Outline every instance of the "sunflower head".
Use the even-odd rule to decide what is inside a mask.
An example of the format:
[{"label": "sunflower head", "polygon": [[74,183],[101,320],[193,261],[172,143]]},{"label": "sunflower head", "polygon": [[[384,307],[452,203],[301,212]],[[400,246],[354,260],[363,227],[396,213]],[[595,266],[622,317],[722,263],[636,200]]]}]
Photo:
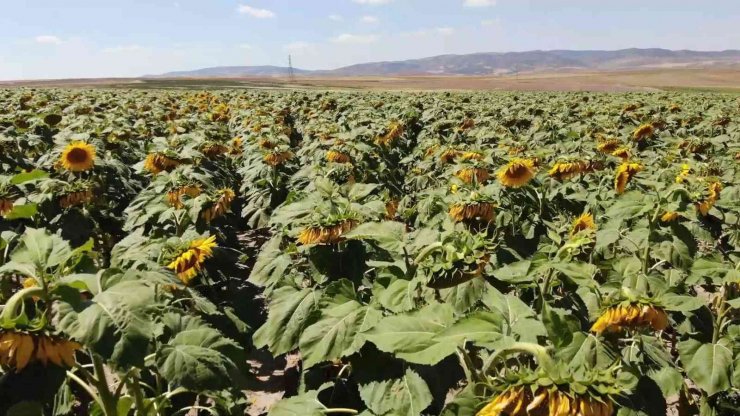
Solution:
[{"label": "sunflower head", "polygon": [[613,138],[609,139],[606,139],[599,142],[596,147],[599,152],[607,154],[610,154],[622,146],[622,142],[620,140]]},{"label": "sunflower head", "polygon": [[198,273],[201,269],[203,263],[213,255],[213,249],[217,247],[215,240],[215,236],[193,240],[190,244],[183,249],[178,250],[178,253],[166,267],[174,271],[178,277],[184,284],[188,285]]},{"label": "sunflower head", "polygon": [[93,168],[95,160],[96,154],[95,148],[89,143],[79,141],[75,141],[67,145],[62,152],[60,159],[61,166],[67,170],[74,172],[80,172],[87,171]]},{"label": "sunflower head", "polygon": [[547,415],[568,416],[609,416],[614,412],[614,406],[612,400],[607,396],[595,398],[586,392],[580,394],[572,392],[566,392],[556,388],[548,388],[536,386],[512,386],[502,392],[478,412],[476,416],[499,416],[504,415],[521,416],[530,415],[543,416]]},{"label": "sunflower head", "polygon": [[661,215],[660,220],[665,223],[669,223],[675,221],[681,217],[681,216],[678,212],[672,211],[666,211]]},{"label": "sunflower head", "polygon": [[598,334],[606,332],[621,332],[627,329],[635,330],[642,328],[650,328],[656,331],[664,330],[668,325],[668,317],[664,310],[657,306],[645,304],[631,304],[614,306],[606,309],[593,325],[591,331]]},{"label": "sunflower head", "polygon": [[279,166],[289,160],[293,159],[293,153],[289,151],[273,151],[264,155],[263,158],[264,162],[270,166],[274,167]]},{"label": "sunflower head", "polygon": [[475,182],[480,183],[486,182],[490,176],[487,170],[483,168],[475,167],[471,167],[469,168],[464,168],[456,172],[455,175],[457,177],[461,180],[466,183],[471,183]]},{"label": "sunflower head", "polygon": [[549,170],[548,175],[558,180],[566,180],[574,176],[587,171],[590,165],[587,161],[571,161],[569,162],[559,162],[555,163],[551,169]]},{"label": "sunflower head", "polygon": [[720,197],[721,190],[723,189],[721,182],[711,182],[708,188],[708,196],[697,204],[697,208],[703,217],[707,215],[716,202]]},{"label": "sunflower head", "polygon": [[641,141],[650,137],[654,134],[654,127],[651,123],[647,123],[641,125],[634,130],[632,136],[635,141]]},{"label": "sunflower head", "polygon": [[631,157],[631,153],[629,149],[625,147],[619,147],[610,154],[623,160],[624,161],[629,160]]},{"label": "sunflower head", "polygon": [[4,197],[0,197],[0,216],[4,216],[11,212],[13,210],[14,202],[14,201],[9,198]]},{"label": "sunflower head", "polygon": [[692,171],[691,166],[687,164],[682,164],[681,170],[677,176],[676,175],[675,182],[678,184],[686,182],[687,179],[690,175]]},{"label": "sunflower head", "polygon": [[570,234],[574,235],[579,232],[586,230],[592,230],[596,229],[596,226],[593,217],[591,213],[584,213],[573,221]]},{"label": "sunflower head", "polygon": [[168,172],[172,170],[178,166],[181,162],[175,159],[169,157],[162,153],[152,153],[147,155],[144,164],[144,168],[153,174],[157,174],[164,171]]},{"label": "sunflower head", "polygon": [[205,222],[208,223],[217,218],[222,216],[230,210],[232,202],[235,196],[235,194],[233,190],[229,188],[225,188],[218,191],[216,199],[211,206],[203,211],[201,215]]},{"label": "sunflower head", "polygon": [[532,159],[516,158],[509,162],[506,166],[500,168],[497,174],[498,179],[501,184],[507,187],[511,187],[515,188],[520,187],[528,183],[535,176],[535,164]]},{"label": "sunflower head", "polygon": [[60,367],[73,367],[75,363],[75,352],[82,347],[76,342],[57,337],[49,336],[41,332],[29,333],[17,331],[1,331],[0,336],[0,365],[9,368],[13,368],[17,372],[22,371],[29,363],[38,362],[45,366],[50,363]]},{"label": "sunflower head", "polygon": [[467,160],[478,161],[483,160],[484,156],[482,153],[473,151],[466,151],[461,154],[460,159],[463,161],[469,161]]},{"label": "sunflower head", "polygon": [[347,154],[337,150],[328,150],[325,156],[327,161],[337,163],[351,163],[351,157]]},{"label": "sunflower head", "polygon": [[492,221],[495,216],[495,205],[489,202],[480,201],[482,202],[457,203],[452,205],[449,210],[449,215],[457,222],[482,222],[486,223]]},{"label": "sunflower head", "polygon": [[339,243],[344,240],[343,234],[345,234],[355,228],[358,224],[357,220],[348,218],[330,225],[318,225],[306,227],[300,232],[297,240],[299,244],[306,245],[327,245]]},{"label": "sunflower head", "polygon": [[617,169],[615,179],[615,191],[619,194],[623,193],[628,183],[632,178],[635,175],[643,169],[642,165],[638,163],[623,162]]}]

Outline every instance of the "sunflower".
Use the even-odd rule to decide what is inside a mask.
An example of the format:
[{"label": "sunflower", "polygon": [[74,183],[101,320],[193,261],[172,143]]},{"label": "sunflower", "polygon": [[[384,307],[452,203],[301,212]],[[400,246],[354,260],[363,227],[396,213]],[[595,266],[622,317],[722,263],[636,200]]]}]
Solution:
[{"label": "sunflower", "polygon": [[548,173],[548,175],[556,179],[561,181],[566,180],[574,176],[584,172],[588,169],[590,163],[583,161],[574,161],[572,162],[559,162],[555,163]]},{"label": "sunflower", "polygon": [[392,122],[389,126],[387,132],[383,135],[379,136],[375,139],[375,143],[382,146],[388,146],[404,133],[404,126],[398,122]]},{"label": "sunflower", "polygon": [[499,169],[497,176],[502,185],[515,188],[520,187],[528,183],[535,176],[535,164],[533,160],[529,159],[516,158],[512,160],[505,166]]},{"label": "sunflower", "polygon": [[673,222],[674,221],[681,217],[681,216],[678,212],[672,211],[667,211],[661,215],[660,220],[665,223]]},{"label": "sunflower", "polygon": [[618,194],[623,193],[629,181],[639,172],[643,169],[642,165],[638,163],[623,162],[617,169],[615,180],[615,189]]},{"label": "sunflower", "polygon": [[478,161],[482,160],[484,157],[483,153],[471,151],[468,151],[461,154],[460,159],[463,161],[467,161],[469,160]]},{"label": "sunflower", "polygon": [[342,235],[350,231],[358,225],[358,221],[351,219],[347,219],[330,226],[313,226],[305,228],[301,231],[298,237],[298,242],[303,245],[314,245],[312,244],[322,245],[335,244],[343,240]]},{"label": "sunflower", "polygon": [[157,174],[161,172],[165,171],[169,172],[182,163],[177,160],[171,158],[161,153],[152,153],[147,155],[144,164],[144,168],[153,174]]},{"label": "sunflower", "polygon": [[684,183],[691,173],[692,170],[689,164],[682,164],[681,170],[679,174],[677,175],[675,179],[675,183],[679,184]]},{"label": "sunflower", "polygon": [[487,170],[483,168],[465,168],[456,172],[455,175],[457,177],[461,180],[466,183],[472,183],[474,179],[478,183],[482,183],[488,180],[490,176]]},{"label": "sunflower", "polygon": [[474,202],[470,203],[458,203],[451,206],[449,210],[449,215],[457,222],[470,221],[489,222],[493,220],[495,216],[494,210],[495,206],[494,204],[487,202]]},{"label": "sunflower", "polygon": [[209,158],[214,158],[229,152],[230,148],[225,145],[220,143],[216,143],[210,142],[212,143],[206,143],[201,149],[202,153]]},{"label": "sunflower", "polygon": [[182,196],[187,196],[191,198],[194,198],[200,195],[202,191],[199,186],[195,185],[186,185],[167,192],[167,201],[169,205],[177,209],[182,209],[184,205],[181,199]]},{"label": "sunflower", "polygon": [[719,182],[712,182],[709,186],[709,190],[707,198],[697,204],[697,208],[701,214],[701,215],[706,216],[710,210],[715,204],[720,197],[720,193],[723,188],[722,184]]},{"label": "sunflower", "polygon": [[242,137],[235,137],[230,141],[230,145],[229,154],[234,155],[239,155],[242,153],[243,139]]},{"label": "sunflower", "polygon": [[614,409],[613,403],[608,397],[596,398],[586,394],[568,394],[562,391],[538,387],[533,393],[533,387],[511,387],[507,389],[490,402],[478,412],[476,416],[498,416],[502,415],[515,416],[542,415],[563,416],[610,416]]},{"label": "sunflower", "polygon": [[681,111],[681,107],[678,105],[674,103],[675,104],[671,104],[670,108],[669,106],[669,111],[672,113],[676,113]]},{"label": "sunflower", "polygon": [[440,155],[439,159],[441,163],[449,163],[459,156],[461,153],[460,151],[453,149],[445,149]]},{"label": "sunflower", "polygon": [[612,138],[613,139],[608,139],[601,141],[597,144],[596,148],[600,153],[610,154],[622,146],[622,142],[620,140]]},{"label": "sunflower", "polygon": [[93,193],[92,189],[87,189],[73,192],[62,195],[59,200],[60,206],[65,209],[73,206],[80,205],[84,205],[90,203],[93,197]]},{"label": "sunflower", "polygon": [[197,239],[191,242],[186,250],[181,251],[166,267],[175,271],[179,279],[186,285],[197,275],[206,259],[210,258],[213,254],[213,248],[217,247],[215,240],[215,235],[207,238]]},{"label": "sunflower", "polygon": [[588,213],[584,213],[573,221],[570,234],[574,235],[579,232],[586,230],[592,230],[596,229],[596,227],[592,214]]},{"label": "sunflower", "polygon": [[90,170],[94,165],[96,154],[95,148],[91,144],[79,141],[75,141],[67,145],[61,154],[60,161],[61,166],[66,169],[73,172],[81,172]]},{"label": "sunflower", "polygon": [[629,160],[631,156],[631,153],[629,149],[625,147],[620,147],[615,150],[610,154],[623,160],[624,161]]},{"label": "sunflower", "polygon": [[263,160],[269,165],[274,167],[281,165],[286,161],[293,159],[293,153],[289,151],[274,151],[276,152],[271,152],[264,155]]},{"label": "sunflower", "polygon": [[62,367],[73,367],[75,363],[75,351],[81,348],[80,344],[73,341],[41,334],[35,334],[12,331],[0,332],[0,365],[13,368],[20,373],[30,362],[39,362],[45,366],[49,363]]},{"label": "sunflower", "polygon": [[643,327],[649,327],[656,331],[664,330],[668,325],[668,316],[662,308],[650,305],[631,304],[627,306],[617,306],[606,309],[603,313],[591,327],[591,331],[597,334],[605,332],[621,332],[626,329],[635,329]]},{"label": "sunflower", "polygon": [[268,139],[261,139],[259,143],[259,147],[263,149],[268,150],[274,149],[277,145],[276,143]]},{"label": "sunflower", "polygon": [[14,202],[14,201],[8,198],[2,197],[0,197],[0,216],[4,216],[11,212],[13,210]]},{"label": "sunflower", "polygon": [[641,125],[633,131],[632,136],[635,141],[641,141],[652,136],[654,133],[654,125],[647,123]]},{"label": "sunflower", "polygon": [[205,222],[209,223],[213,220],[223,215],[229,211],[232,202],[235,196],[235,194],[233,190],[229,188],[224,188],[218,192],[219,195],[217,199],[210,207],[203,211],[201,215]]},{"label": "sunflower", "polygon": [[464,131],[472,128],[475,126],[475,122],[471,117],[470,119],[469,117],[464,119],[460,126],[458,127],[458,131]]},{"label": "sunflower", "polygon": [[399,200],[393,199],[385,203],[386,210],[386,214],[385,217],[387,220],[391,220],[395,218],[396,216],[399,204]]},{"label": "sunflower", "polygon": [[351,159],[349,155],[346,154],[339,151],[333,150],[329,150],[326,154],[326,160],[330,162],[339,163],[351,163]]}]

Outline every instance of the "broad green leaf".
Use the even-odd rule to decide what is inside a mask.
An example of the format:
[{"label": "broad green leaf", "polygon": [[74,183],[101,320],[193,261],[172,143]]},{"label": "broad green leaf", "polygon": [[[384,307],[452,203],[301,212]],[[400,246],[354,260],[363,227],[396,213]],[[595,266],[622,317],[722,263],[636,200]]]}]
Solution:
[{"label": "broad green leaf", "polygon": [[405,226],[402,222],[386,221],[384,222],[373,222],[361,224],[357,227],[344,235],[347,239],[364,240],[370,240],[375,242],[382,249],[392,253],[402,253],[405,233]]},{"label": "broad green leaf", "polygon": [[661,296],[660,301],[666,310],[680,312],[690,312],[700,308],[706,305],[706,302],[695,296],[681,295],[670,293],[668,293]]},{"label": "broad green leaf", "polygon": [[381,317],[380,311],[371,307],[362,305],[355,301],[348,301],[337,306],[322,310],[320,316],[317,321],[306,328],[300,338],[299,345],[303,361],[304,368],[309,368],[316,364],[349,355],[358,351],[364,343],[362,332],[367,330],[374,326]]},{"label": "broad green leaf", "polygon": [[274,237],[264,245],[258,256],[248,280],[255,285],[266,287],[271,287],[277,285],[284,277],[292,263],[290,255],[284,253],[280,246],[282,241],[281,237]]},{"label": "broad green leaf", "polygon": [[537,336],[546,336],[547,332],[542,323],[538,320],[535,312],[521,300],[517,296],[505,295],[494,289],[490,289],[482,301],[492,312],[500,314],[503,321],[502,330],[503,335],[511,336],[521,341],[532,342],[537,343]]},{"label": "broad green leaf", "polygon": [[507,338],[503,333],[506,329],[506,323],[502,315],[496,312],[482,311],[475,311],[456,322],[437,335],[435,338],[439,343],[451,344],[455,346],[461,346],[466,342],[471,342],[478,346],[493,349],[500,346],[500,343]]},{"label": "broad green leaf", "polygon": [[383,318],[375,327],[366,333],[367,339],[375,344],[380,350],[394,354],[398,357],[413,363],[430,365],[435,364],[455,352],[456,345],[452,343],[440,343],[435,340],[436,335],[442,332],[454,322],[452,306],[445,304],[431,304],[417,311]]},{"label": "broad green leaf", "polygon": [[378,300],[383,307],[395,313],[406,312],[416,308],[416,303],[415,301],[417,289],[420,284],[418,280],[394,279],[387,288],[383,289],[377,296]]},{"label": "broad green leaf", "polygon": [[493,271],[493,275],[498,279],[505,282],[514,284],[531,282],[532,278],[529,274],[531,270],[532,263],[528,260],[522,260],[504,266],[498,269]]},{"label": "broad green leaf", "polygon": [[12,210],[7,214],[3,217],[7,220],[29,219],[32,218],[37,214],[38,210],[38,206],[34,203],[29,203],[31,204],[14,205]]},{"label": "broad green leaf", "polygon": [[268,320],[254,333],[253,342],[258,348],[267,347],[275,355],[284,354],[296,348],[303,330],[308,323],[310,315],[318,308],[321,293],[308,288],[300,290],[290,287],[283,287],[274,291],[269,305]]},{"label": "broad green leaf", "polygon": [[374,382],[360,386],[360,395],[363,401],[372,412],[377,415],[391,414],[395,416],[420,416],[424,410],[432,403],[433,397],[425,381],[415,372],[411,369],[407,369],[405,373],[401,378]]},{"label": "broad green leaf", "polygon": [[727,346],[720,343],[713,344],[707,343],[700,346],[693,355],[689,362],[684,362],[685,368],[688,375],[696,384],[699,387],[711,396],[719,392],[728,390],[730,388],[733,369],[733,355],[731,350]]},{"label": "broad green leaf", "polygon": [[590,263],[578,262],[570,262],[566,263],[559,262],[555,263],[551,263],[550,266],[563,274],[572,281],[579,286],[591,287],[595,287],[597,283],[592,279],[598,270],[596,266]]},{"label": "broad green leaf", "polygon": [[23,183],[45,178],[49,176],[48,173],[41,170],[36,169],[29,172],[23,172],[15,175],[10,179],[10,183],[14,185],[18,185]]},{"label": "broad green leaf", "polygon": [[299,395],[281,400],[271,407],[268,413],[268,416],[323,416],[326,414],[323,411],[325,407],[318,400],[318,391],[310,391]]},{"label": "broad green leaf", "polygon": [[23,235],[21,236],[19,244],[11,255],[11,259],[16,262],[33,264],[43,269],[50,269],[65,263],[72,256],[72,251],[68,243],[56,234],[49,234],[47,230],[43,229],[39,229],[27,228]]}]

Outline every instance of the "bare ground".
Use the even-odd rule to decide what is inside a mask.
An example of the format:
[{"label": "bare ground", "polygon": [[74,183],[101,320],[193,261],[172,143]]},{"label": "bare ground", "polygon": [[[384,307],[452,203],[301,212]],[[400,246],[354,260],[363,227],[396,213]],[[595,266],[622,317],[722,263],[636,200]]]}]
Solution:
[{"label": "bare ground", "polygon": [[740,92],[740,68],[712,69],[662,68],[657,69],[626,71],[602,71],[596,72],[574,71],[543,72],[513,75],[491,76],[435,76],[361,77],[299,77],[293,83],[284,78],[234,78],[122,79],[92,79],[0,82],[0,87],[15,87],[19,86],[38,87],[156,88],[256,88],[279,89],[288,88],[398,90],[412,91],[433,90],[502,90],[525,91],[601,91],[606,92],[680,90],[729,92]]}]

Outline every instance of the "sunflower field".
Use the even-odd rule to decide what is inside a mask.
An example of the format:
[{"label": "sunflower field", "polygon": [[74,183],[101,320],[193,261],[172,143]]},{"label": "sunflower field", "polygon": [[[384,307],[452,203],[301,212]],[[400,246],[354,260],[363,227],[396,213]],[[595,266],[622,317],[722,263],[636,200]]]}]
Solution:
[{"label": "sunflower field", "polygon": [[[686,93],[431,93],[222,90],[216,91],[0,89],[0,415],[171,415],[554,416],[740,415],[740,100],[737,95]],[[277,388],[267,368],[279,368],[283,382]],[[280,399],[259,408],[267,392]]]}]

